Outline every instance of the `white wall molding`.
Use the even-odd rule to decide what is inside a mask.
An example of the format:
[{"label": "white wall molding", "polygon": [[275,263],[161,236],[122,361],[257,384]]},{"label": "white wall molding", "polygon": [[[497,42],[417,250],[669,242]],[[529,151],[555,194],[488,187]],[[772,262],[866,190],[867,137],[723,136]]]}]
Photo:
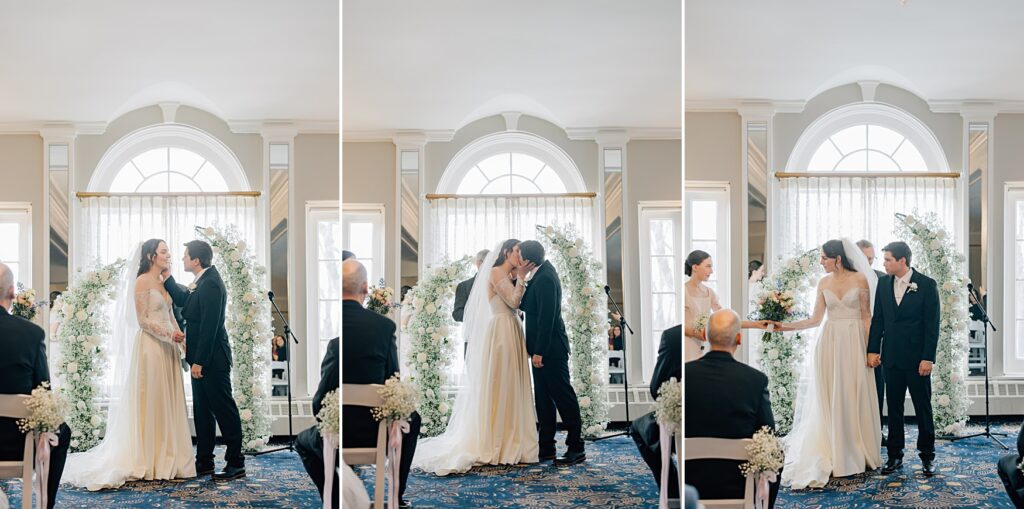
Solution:
[{"label": "white wall molding", "polygon": [[631,128],[587,127],[578,128],[566,128],[565,131],[570,140],[575,141],[597,141],[599,137],[610,135],[618,135],[619,132],[629,140],[680,140],[682,135],[680,128],[649,128],[635,127]]},{"label": "white wall molding", "polygon": [[755,100],[733,99],[717,99],[715,100],[687,100],[685,106],[685,112],[695,113],[737,112],[743,107],[755,104],[761,104],[770,105],[774,113],[802,113],[806,105],[806,101],[800,100]]},{"label": "white wall molding", "polygon": [[174,123],[177,111],[180,106],[180,103],[174,102],[162,102],[158,104],[162,112],[163,118],[163,122],[167,124]]},{"label": "white wall molding", "polygon": [[522,113],[517,111],[511,111],[509,112],[503,112],[500,114],[504,117],[507,131],[515,131],[517,130],[519,118],[522,116]]},{"label": "white wall molding", "polygon": [[308,120],[297,120],[280,119],[276,120],[228,120],[227,123],[232,133],[237,134],[258,134],[263,130],[264,126],[287,124],[293,126],[296,130],[298,134],[338,134],[340,131],[338,122],[334,121]]},{"label": "white wall molding", "polygon": [[859,81],[856,83],[860,86],[862,94],[862,100],[865,102],[875,102],[875,93],[878,86],[881,83],[878,81],[866,80],[868,81]]},{"label": "white wall molding", "polygon": [[259,133],[267,142],[292,142],[299,133],[298,129],[294,124],[288,123],[265,123],[260,128]]}]

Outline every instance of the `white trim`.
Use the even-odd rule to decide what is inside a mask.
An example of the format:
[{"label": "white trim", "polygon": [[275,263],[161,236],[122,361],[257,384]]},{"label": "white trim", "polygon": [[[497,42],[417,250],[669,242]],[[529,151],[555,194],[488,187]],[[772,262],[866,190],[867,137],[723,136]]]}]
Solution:
[{"label": "white trim", "polygon": [[[306,236],[306,312],[305,335],[307,339],[306,350],[306,368],[307,394],[312,395],[318,386],[319,382],[321,361],[320,357],[319,318],[318,276],[317,225],[319,221],[332,219],[339,220],[339,226],[343,229],[338,212],[339,203],[335,201],[306,201],[305,206]],[[289,303],[293,300],[289,293]]]},{"label": "white trim", "polygon": [[[723,308],[732,308],[732,273],[730,269],[732,261],[732,232],[731,183],[726,181],[686,181],[685,186],[684,203],[687,208],[683,215],[684,219],[691,217],[689,210],[689,201],[701,195],[705,197],[718,202],[718,229],[716,236],[720,248],[716,254],[715,265],[719,268],[714,271],[718,276],[719,285],[716,291],[719,302]],[[683,249],[688,254],[692,249],[692,231],[684,225],[684,229],[687,233],[683,240]],[[681,280],[686,277],[682,275]]]},{"label": "white trim", "polygon": [[804,172],[818,147],[830,137],[845,128],[863,124],[874,124],[889,128],[904,136],[917,148],[928,166],[928,171],[939,172],[949,172],[950,167],[941,144],[930,128],[917,118],[904,110],[891,105],[875,103],[856,103],[838,107],[819,117],[803,131],[790,154],[785,168],[786,172]]},{"label": "white trim", "polygon": [[771,104],[773,113],[802,113],[806,105],[806,101],[800,100],[781,100],[763,101],[740,99],[716,99],[698,100],[687,100],[685,104],[685,112],[701,113],[702,112],[738,112],[745,104],[765,102]]},{"label": "white trim", "polygon": [[244,191],[253,190],[238,158],[225,144],[214,136],[195,127],[178,124],[148,126],[137,130],[123,137],[109,147],[100,160],[87,187],[87,191],[98,192],[107,191],[123,166],[137,156],[148,150],[168,146],[192,151],[203,157],[216,166],[231,191]]},{"label": "white trim", "polygon": [[586,192],[586,185],[579,169],[571,157],[560,147],[548,140],[534,134],[523,132],[500,132],[481,137],[463,147],[450,161],[444,171],[436,192],[444,194],[454,194],[465,176],[477,163],[491,156],[506,152],[515,152],[522,153],[535,157],[543,162],[556,172],[566,186],[566,192]]},{"label": "white trim", "polygon": [[1003,250],[1004,261],[1003,268],[1003,319],[1002,323],[1003,353],[1003,373],[1013,376],[1024,375],[1024,358],[1017,359],[1024,356],[1024,351],[1017,352],[1016,305],[1016,261],[1015,250],[1018,218],[1016,214],[1016,203],[1024,200],[1024,182],[1017,182],[1006,182],[1004,188],[1004,217]]},{"label": "white trim", "polygon": [[259,134],[268,126],[284,124],[294,127],[298,134],[338,134],[340,131],[339,126],[339,122],[334,120],[305,120],[298,119],[294,120],[227,120],[226,123],[233,134]]},{"label": "white trim", "polygon": [[[18,268],[21,282],[28,288],[37,289],[37,295],[41,294],[48,297],[39,297],[40,299],[48,298],[49,290],[42,291],[35,286],[33,267],[33,217],[32,204],[28,202],[19,202],[9,201],[0,203],[0,223],[15,223],[19,225],[19,233]],[[46,249],[50,248],[47,240]]]},{"label": "white trim", "polygon": [[[653,219],[664,219],[679,220],[678,226],[683,226],[682,201],[639,201],[637,205],[638,221],[641,325],[640,329],[641,361],[641,380],[649,382],[657,359],[660,337],[653,333],[653,312],[651,280],[653,276],[649,248],[651,244],[648,222]],[[685,242],[681,234],[682,228],[673,228],[673,258],[677,261],[673,265],[678,270],[685,258]],[[684,297],[683,279],[678,273],[675,278],[676,285],[674,289],[677,296],[678,312],[681,313]],[[683,316],[679,316],[681,322]]]}]

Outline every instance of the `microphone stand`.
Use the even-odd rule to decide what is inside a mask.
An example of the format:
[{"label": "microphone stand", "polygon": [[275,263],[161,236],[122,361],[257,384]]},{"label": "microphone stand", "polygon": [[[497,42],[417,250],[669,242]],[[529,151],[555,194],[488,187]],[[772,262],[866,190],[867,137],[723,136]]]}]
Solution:
[{"label": "microphone stand", "polygon": [[976,305],[981,315],[983,323],[983,334],[985,350],[984,362],[985,370],[985,431],[978,433],[962,436],[948,437],[951,442],[975,437],[984,436],[994,441],[998,444],[1005,450],[1009,449],[997,436],[1007,436],[1007,433],[991,432],[989,402],[989,398],[990,390],[989,386],[988,345],[988,327],[992,328],[993,332],[998,331],[990,320],[985,308],[976,294],[972,284],[968,284],[969,299],[972,304]]},{"label": "microphone stand", "polygon": [[294,452],[294,442],[292,400],[292,394],[290,360],[291,362],[290,348],[287,339],[290,337],[296,344],[300,343],[292,331],[289,323],[274,300],[274,293],[269,290],[267,294],[271,303],[282,321],[285,338],[284,353],[285,351],[287,393],[288,407],[288,434],[289,438],[287,444],[283,446],[250,453],[251,456],[259,456],[265,454],[286,450]]},{"label": "microphone stand", "polygon": [[623,332],[622,350],[623,356],[622,360],[623,370],[623,381],[625,396],[625,417],[627,425],[626,429],[622,431],[605,435],[599,437],[588,439],[592,441],[598,441],[614,437],[628,435],[631,422],[629,408],[628,362],[628,358],[626,353],[627,349],[626,345],[628,341],[624,334],[628,330],[629,334],[634,334],[627,322],[625,316],[614,299],[610,296],[610,287],[605,285],[604,290],[609,300],[613,305],[619,316],[619,322],[620,328]]}]

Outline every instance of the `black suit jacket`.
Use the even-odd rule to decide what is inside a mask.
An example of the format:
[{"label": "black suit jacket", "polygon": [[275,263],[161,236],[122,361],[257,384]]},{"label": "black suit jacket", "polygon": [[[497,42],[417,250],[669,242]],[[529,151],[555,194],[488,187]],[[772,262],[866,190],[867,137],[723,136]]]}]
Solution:
[{"label": "black suit jacket", "polygon": [[656,399],[658,390],[662,384],[673,377],[682,383],[682,329],[680,324],[666,330],[662,333],[657,359],[650,386],[651,395]]},{"label": "black suit jacket", "polygon": [[[737,361],[728,352],[712,351],[700,359],[685,364],[684,398],[686,410],[684,428],[686,438],[701,437],[735,439],[750,438],[763,426],[774,427],[774,419],[769,398],[767,376],[755,369]],[[697,489],[701,498],[742,498],[745,480],[738,467],[742,462],[727,460],[699,460],[685,462],[685,481]]]},{"label": "black suit jacket", "polygon": [[904,295],[901,304],[897,306],[893,289],[895,276],[888,276],[879,281],[876,293],[868,347],[868,353],[880,353],[883,366],[887,368],[894,367],[907,370],[917,370],[922,360],[935,361],[939,333],[940,305],[936,281],[914,270],[911,277],[911,284],[917,283],[918,290],[913,292],[908,289]]},{"label": "black suit jacket", "polygon": [[561,312],[562,292],[560,281],[556,270],[548,260],[537,268],[532,280],[528,282],[520,307],[526,314],[526,346],[528,354],[556,358],[567,358],[570,348]]},{"label": "black suit jacket", "polygon": [[475,280],[475,276],[459,283],[456,288],[454,304],[452,315],[453,319],[457,322],[463,322],[464,313],[467,302]]},{"label": "black suit jacket", "polygon": [[186,323],[186,361],[190,364],[198,364],[206,370],[229,370],[232,364],[231,350],[225,326],[225,318],[227,294],[225,285],[216,267],[211,265],[197,281],[195,289],[190,293],[185,286],[176,283],[172,275],[165,280],[164,285],[175,305],[182,308],[181,313]]},{"label": "black suit jacket", "polygon": [[[398,354],[395,337],[396,325],[392,320],[366,309],[358,302],[344,299],[342,310],[342,381],[347,384],[382,384],[394,374],[399,372]],[[376,437],[376,433],[379,423],[373,419],[370,409],[366,407],[342,407],[343,427],[342,441],[351,447],[372,444]]]},{"label": "black suit jacket", "polygon": [[[50,379],[46,354],[45,335],[43,329],[28,320],[9,314],[7,310],[0,308],[0,349],[3,353],[0,357],[0,394],[28,394],[41,383]],[[23,450],[24,435],[19,431],[15,419],[7,418],[0,418],[0,449],[8,449],[12,444],[19,453]]]},{"label": "black suit jacket", "polygon": [[323,397],[329,392],[338,389],[339,385],[339,338],[337,337],[330,340],[328,344],[327,351],[321,366],[321,379],[317,390],[312,401],[312,407],[314,415],[318,414],[322,406]]}]

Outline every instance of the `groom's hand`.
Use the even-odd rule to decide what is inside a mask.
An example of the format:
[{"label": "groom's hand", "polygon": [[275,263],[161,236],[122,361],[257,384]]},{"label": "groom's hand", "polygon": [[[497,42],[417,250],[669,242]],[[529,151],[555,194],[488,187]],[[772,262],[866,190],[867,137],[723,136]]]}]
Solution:
[{"label": "groom's hand", "polygon": [[542,357],[543,356],[534,354],[532,357],[532,361],[533,367],[538,368],[542,368],[543,366],[542,361]]},{"label": "groom's hand", "polygon": [[873,368],[874,368],[881,364],[880,358],[880,354],[871,353],[867,353],[867,366]]},{"label": "groom's hand", "polygon": [[525,262],[517,268],[518,276],[520,279],[524,279],[532,270],[536,268],[536,264],[532,262]]},{"label": "groom's hand", "polygon": [[924,376],[929,376],[932,371],[933,363],[930,361],[922,360],[919,366],[919,375],[923,377]]},{"label": "groom's hand", "polygon": [[197,364],[193,364],[191,368],[191,376],[196,379],[200,379],[203,378],[202,371],[202,366]]}]

